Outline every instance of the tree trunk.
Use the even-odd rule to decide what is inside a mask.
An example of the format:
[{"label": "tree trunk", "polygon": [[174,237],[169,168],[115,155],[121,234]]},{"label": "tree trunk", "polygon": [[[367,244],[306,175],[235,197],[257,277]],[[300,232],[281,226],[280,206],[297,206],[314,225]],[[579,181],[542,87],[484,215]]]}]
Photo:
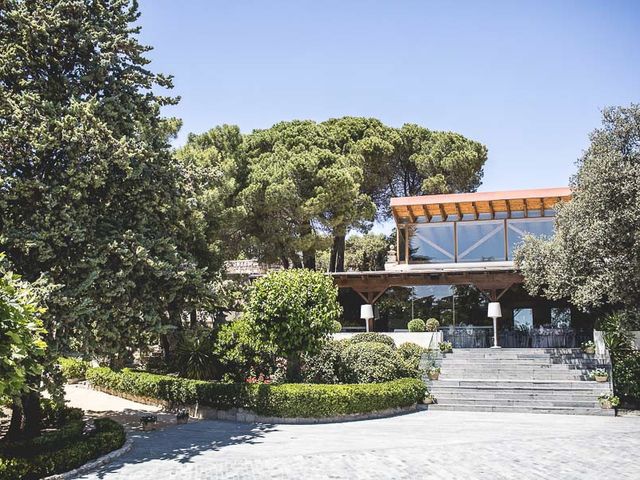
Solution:
[{"label": "tree trunk", "polygon": [[292,263],[293,267],[299,269],[303,266],[299,256],[296,254],[295,253],[292,259]]},{"label": "tree trunk", "polygon": [[22,396],[22,401],[24,417],[24,426],[23,430],[25,438],[35,438],[40,434],[42,425],[42,414],[40,404],[40,393],[36,391],[32,391]]},{"label": "tree trunk", "polygon": [[287,357],[287,364],[286,373],[287,381],[291,383],[299,383],[302,377],[301,370],[301,359],[299,354],[293,354]]},{"label": "tree trunk", "polygon": [[21,434],[22,430],[22,426],[23,414],[22,407],[18,401],[14,401],[12,405],[12,413],[9,427],[4,439],[8,441],[13,441],[19,438]]},{"label": "tree trunk", "polygon": [[190,325],[191,329],[195,329],[197,326],[197,313],[195,309],[190,312]]},{"label": "tree trunk", "polygon": [[281,262],[284,269],[289,269],[290,265],[289,259],[285,256],[282,256],[281,258]]},{"label": "tree trunk", "polygon": [[159,337],[160,343],[163,353],[163,358],[165,362],[169,362],[171,358],[170,344],[167,333],[162,333]]},{"label": "tree trunk", "polygon": [[316,260],[315,251],[304,251],[303,254],[303,262],[304,268],[312,270],[316,270]]},{"label": "tree trunk", "polygon": [[334,272],[344,272],[344,260],[346,240],[345,241],[346,235],[335,235],[333,238],[333,244],[331,250],[330,263],[329,267],[329,271]]}]

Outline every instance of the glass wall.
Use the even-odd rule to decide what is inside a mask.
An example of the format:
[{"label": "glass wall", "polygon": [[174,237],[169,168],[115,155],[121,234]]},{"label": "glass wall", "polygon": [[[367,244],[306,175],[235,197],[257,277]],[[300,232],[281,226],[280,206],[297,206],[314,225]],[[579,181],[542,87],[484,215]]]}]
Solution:
[{"label": "glass wall", "polygon": [[530,234],[536,236],[552,236],[554,232],[554,218],[537,218],[535,219],[528,218],[524,219],[507,219],[508,257],[509,261],[513,259],[513,254],[518,245],[522,242],[525,235]]},{"label": "glass wall", "polygon": [[454,223],[437,223],[435,224],[416,225],[410,228],[409,261],[416,263],[446,263],[455,262],[455,244]]},{"label": "glass wall", "polygon": [[464,223],[462,222],[457,224],[457,262],[466,262],[505,261],[505,246],[504,225],[504,221],[481,221]]},{"label": "glass wall", "polygon": [[[550,217],[540,217],[536,218],[514,218],[494,220],[457,221],[420,224],[413,224],[398,228],[398,261],[402,263],[440,263],[469,262],[487,262],[512,260],[514,251],[528,234],[536,236],[552,236],[554,232],[554,219]],[[512,212],[513,217],[519,212]]]}]

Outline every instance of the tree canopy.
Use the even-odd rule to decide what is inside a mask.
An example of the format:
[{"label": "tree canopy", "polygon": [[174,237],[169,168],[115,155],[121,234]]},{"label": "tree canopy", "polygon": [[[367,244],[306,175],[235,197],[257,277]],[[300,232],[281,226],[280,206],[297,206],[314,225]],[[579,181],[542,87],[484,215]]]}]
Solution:
[{"label": "tree canopy", "polygon": [[635,104],[628,107],[607,108],[603,113],[603,126],[592,133],[590,146],[578,162],[578,171],[571,181],[573,200],[560,206],[557,212],[555,234],[551,239],[527,238],[516,254],[516,263],[523,273],[527,290],[534,295],[541,294],[552,299],[566,298],[575,305],[584,309],[602,307],[636,307],[640,302],[640,105]]},{"label": "tree canopy", "polygon": [[207,214],[193,210],[191,198],[197,195],[185,169],[173,161],[169,141],[180,123],[160,117],[160,108],[177,100],[155,93],[158,88],[171,88],[171,78],[148,71],[145,55],[149,48],[138,43],[136,22],[139,15],[136,2],[76,0],[7,0],[0,11],[0,197],[0,246],[27,280],[37,279],[43,271],[61,288],[52,293],[44,321],[56,348],[113,356],[143,344],[149,334],[163,331],[179,310],[202,301],[214,262],[197,253],[208,250],[206,226],[196,226]]}]

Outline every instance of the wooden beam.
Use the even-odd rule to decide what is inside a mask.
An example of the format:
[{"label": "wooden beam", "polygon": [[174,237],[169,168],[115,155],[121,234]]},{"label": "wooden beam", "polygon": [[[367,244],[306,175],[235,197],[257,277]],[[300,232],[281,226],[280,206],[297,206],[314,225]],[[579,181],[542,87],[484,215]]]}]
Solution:
[{"label": "wooden beam", "polygon": [[412,209],[411,206],[407,206],[409,217],[411,223],[415,223],[416,221],[416,215],[414,214]]},{"label": "wooden beam", "polygon": [[[472,210],[473,208],[474,216],[475,220],[478,220],[479,216],[478,209],[475,202],[471,202]],[[490,205],[490,202],[489,203]]]},{"label": "wooden beam", "polygon": [[424,205],[422,205],[422,210],[427,220],[427,222],[430,222],[432,217],[431,216],[429,213],[428,208]]},{"label": "wooden beam", "polygon": [[544,212],[545,208],[544,203],[544,199],[542,198],[540,198],[540,216],[543,217],[544,217]]},{"label": "wooden beam", "polygon": [[510,202],[509,200],[505,200],[505,202],[507,213],[507,217],[510,218],[511,218],[511,209]]},{"label": "wooden beam", "polygon": [[493,206],[492,201],[488,201],[488,205],[490,214],[491,215],[491,219],[494,219],[495,217],[495,211]]},{"label": "wooden beam", "polygon": [[458,218],[458,220],[462,220],[462,213],[460,208],[459,203],[454,203],[455,207]]},{"label": "wooden beam", "polygon": [[524,216],[525,218],[528,217],[528,212],[527,199],[524,199],[522,200],[523,202]]},{"label": "wooden beam", "polygon": [[446,213],[442,204],[438,204],[439,209],[442,219],[442,221],[446,221],[447,217],[448,217]]}]

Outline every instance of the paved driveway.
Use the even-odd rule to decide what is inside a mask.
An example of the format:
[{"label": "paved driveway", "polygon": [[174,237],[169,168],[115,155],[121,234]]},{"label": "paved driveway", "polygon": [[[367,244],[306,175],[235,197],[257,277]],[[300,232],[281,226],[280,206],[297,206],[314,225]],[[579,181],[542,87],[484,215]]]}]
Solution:
[{"label": "paved driveway", "polygon": [[81,477],[85,479],[182,479],[357,479],[380,478],[416,479],[421,478],[454,479],[640,479],[640,417],[596,417],[530,414],[423,411],[418,413],[385,419],[327,425],[285,425],[245,424],[217,421],[202,421],[150,433],[134,432],[135,444],[129,453],[98,471]]}]

